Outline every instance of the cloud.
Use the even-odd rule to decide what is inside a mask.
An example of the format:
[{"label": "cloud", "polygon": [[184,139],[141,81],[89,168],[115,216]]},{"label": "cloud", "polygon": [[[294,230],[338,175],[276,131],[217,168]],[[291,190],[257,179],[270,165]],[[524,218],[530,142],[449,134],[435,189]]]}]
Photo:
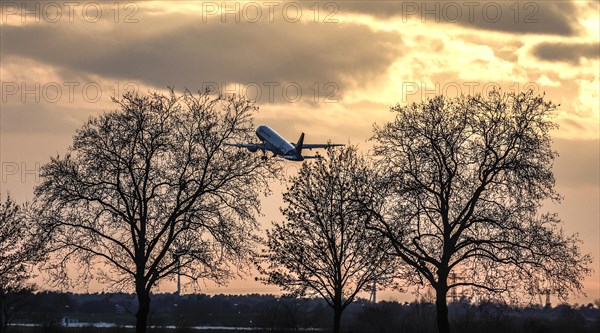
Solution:
[{"label": "cloud", "polygon": [[[339,97],[347,90],[367,85],[386,73],[388,68],[400,55],[399,51],[402,41],[398,33],[386,32],[376,32],[364,25],[352,24],[262,23],[226,23],[214,22],[204,23],[192,16],[184,17],[180,14],[176,16],[146,17],[140,26],[112,25],[108,31],[89,25],[74,29],[68,24],[5,26],[2,33],[3,45],[0,54],[3,58],[12,55],[28,58],[59,67],[64,76],[78,76],[86,73],[126,80],[133,80],[158,87],[170,85],[180,88],[187,87],[194,90],[209,82],[224,83],[257,83],[267,93],[269,83],[298,82],[303,90],[303,94],[310,96],[311,84],[318,82],[321,90],[327,82],[334,82],[339,88]],[[144,27],[164,23],[171,28],[162,30],[154,29],[152,33],[144,32]],[[177,19],[181,22],[174,27],[168,25],[168,21]]]},{"label": "cloud", "polygon": [[356,13],[370,15],[380,19],[392,19],[405,23],[416,20],[426,23],[435,23],[458,24],[470,28],[521,34],[545,34],[567,36],[575,35],[578,29],[573,24],[577,9],[573,3],[564,1],[542,2],[510,2],[482,1],[472,2],[412,1],[339,1],[338,3],[340,13]]},{"label": "cloud", "polygon": [[544,42],[546,43],[541,43],[534,46],[532,51],[534,56],[541,60],[553,62],[567,62],[576,65],[581,64],[581,58],[598,59],[600,52],[600,43],[554,43]]},{"label": "cloud", "polygon": [[597,171],[600,170],[600,141],[596,140],[558,139],[554,139],[553,148],[557,150],[560,154],[553,167],[557,181],[563,186],[574,187],[584,187],[589,186],[596,187],[600,186],[600,173]]},{"label": "cloud", "polygon": [[71,135],[87,118],[95,113],[97,105],[81,103],[74,104],[75,108],[70,108],[64,105],[68,103],[53,104],[47,102],[42,98],[39,104],[30,101],[26,103],[10,102],[3,105],[0,124],[0,130],[4,135],[19,135],[38,134],[52,136],[62,136],[66,134]]}]

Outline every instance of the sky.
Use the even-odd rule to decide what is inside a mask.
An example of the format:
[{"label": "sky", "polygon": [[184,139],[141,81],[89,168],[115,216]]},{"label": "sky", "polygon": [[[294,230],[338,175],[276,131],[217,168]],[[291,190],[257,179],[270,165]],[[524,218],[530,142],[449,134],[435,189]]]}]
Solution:
[{"label": "sky", "polygon": [[[499,2],[489,1],[218,1],[40,2],[2,1],[0,11],[0,79],[2,86],[0,124],[1,195],[11,194],[19,203],[32,199],[33,189],[40,181],[37,170],[53,156],[65,154],[75,132],[91,116],[115,109],[111,99],[131,90],[142,94],[168,89],[199,91],[208,88],[226,95],[236,93],[254,100],[260,108],[256,124],[267,124],[292,141],[306,131],[306,142],[337,142],[358,144],[368,155],[373,124],[382,124],[393,119],[390,106],[425,100],[439,94],[451,96],[486,92],[495,87],[517,92],[532,89],[560,106],[555,119],[560,128],[552,132],[553,147],[560,155],[554,163],[557,190],[565,199],[559,204],[547,204],[543,209],[560,214],[566,233],[579,233],[583,252],[592,254],[594,273],[584,280],[584,295],[572,297],[571,303],[587,303],[600,298],[600,126],[599,96],[600,8],[596,1]],[[207,281],[201,291],[212,293],[278,292],[277,287],[263,286],[251,276],[232,280],[227,287],[218,287]],[[273,184],[273,195],[263,200],[262,226],[267,229],[273,220],[279,220],[282,184]],[[411,300],[416,296],[387,290],[381,294],[384,299]],[[158,291],[171,292],[175,287],[170,283],[160,285]],[[292,175],[299,167],[291,162],[284,171]],[[103,286],[93,284],[90,291],[103,290]]]}]

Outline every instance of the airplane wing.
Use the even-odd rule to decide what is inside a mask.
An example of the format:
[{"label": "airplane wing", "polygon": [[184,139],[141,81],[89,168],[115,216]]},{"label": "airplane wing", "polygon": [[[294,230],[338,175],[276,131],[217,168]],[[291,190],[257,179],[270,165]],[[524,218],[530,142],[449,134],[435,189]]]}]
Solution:
[{"label": "airplane wing", "polygon": [[236,144],[224,143],[224,145],[229,146],[238,147],[242,148],[255,149],[262,148],[263,145],[261,144],[255,144],[251,143],[247,144]]},{"label": "airplane wing", "polygon": [[241,144],[229,143],[225,143],[225,145],[230,146],[242,148],[246,148],[247,149],[251,152],[255,152],[259,150],[259,149],[262,150],[268,149],[266,148],[264,143],[258,144],[253,143]]},{"label": "airplane wing", "polygon": [[304,149],[311,149],[324,148],[337,147],[341,146],[345,146],[345,144],[303,144],[302,147]]}]

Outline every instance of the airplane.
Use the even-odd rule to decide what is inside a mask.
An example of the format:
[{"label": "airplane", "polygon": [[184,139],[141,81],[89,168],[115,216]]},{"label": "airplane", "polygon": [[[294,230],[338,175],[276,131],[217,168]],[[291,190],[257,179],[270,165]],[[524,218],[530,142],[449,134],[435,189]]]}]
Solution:
[{"label": "airplane", "polygon": [[266,151],[273,152],[273,157],[279,156],[280,157],[290,161],[303,161],[304,159],[321,158],[323,157],[319,155],[311,156],[303,156],[301,152],[305,149],[326,148],[344,146],[344,144],[304,144],[304,133],[301,133],[297,143],[291,143],[285,139],[267,125],[261,125],[257,127],[256,132],[257,137],[263,142],[261,143],[233,144],[226,143],[225,145],[243,148],[247,148],[251,153],[260,150],[263,152],[262,160],[267,160]]}]

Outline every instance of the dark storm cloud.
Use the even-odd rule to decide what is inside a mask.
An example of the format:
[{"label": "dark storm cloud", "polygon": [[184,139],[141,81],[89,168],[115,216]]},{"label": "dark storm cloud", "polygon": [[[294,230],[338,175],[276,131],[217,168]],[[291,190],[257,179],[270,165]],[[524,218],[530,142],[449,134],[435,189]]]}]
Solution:
[{"label": "dark storm cloud", "polygon": [[567,62],[573,64],[580,64],[581,58],[598,59],[600,52],[600,43],[541,43],[533,47],[532,51],[534,56],[541,60],[553,62]]},{"label": "dark storm cloud", "polygon": [[[64,76],[88,73],[119,79],[134,80],[159,87],[171,85],[181,88],[199,89],[202,84],[208,82],[255,82],[260,85],[271,82],[297,82],[306,84],[305,89],[313,82],[319,83],[334,82],[340,86],[340,97],[344,89],[357,85],[364,85],[386,73],[388,67],[399,55],[401,40],[399,34],[373,31],[364,25],[344,24],[294,24],[206,23],[188,18],[186,23],[163,31],[143,32],[144,25],[131,26],[115,25],[110,32],[95,31],[89,25],[77,30],[66,24],[3,26],[1,56],[15,55],[58,66]],[[149,18],[143,22],[150,26],[180,17]]]},{"label": "dark storm cloud", "polygon": [[576,17],[576,8],[572,3],[564,1],[540,2],[485,1],[349,1],[338,1],[339,10],[341,14],[351,12],[371,15],[381,19],[390,19],[405,23],[411,20],[419,20],[426,23],[437,23],[458,24],[472,28],[522,34],[547,34],[568,36],[576,34],[576,29],[573,25]]}]

